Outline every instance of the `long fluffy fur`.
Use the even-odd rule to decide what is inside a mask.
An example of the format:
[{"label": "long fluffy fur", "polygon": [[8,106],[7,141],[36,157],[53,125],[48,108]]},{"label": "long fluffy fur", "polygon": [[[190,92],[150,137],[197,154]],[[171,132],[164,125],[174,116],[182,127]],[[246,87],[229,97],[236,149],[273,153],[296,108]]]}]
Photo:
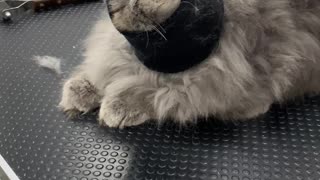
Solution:
[{"label": "long fluffy fur", "polygon": [[[162,74],[149,70],[138,61],[128,43],[120,33],[116,31],[111,22],[105,20],[106,14],[102,20],[97,22],[86,44],[85,60],[71,76],[68,82],[85,78],[96,89],[94,93],[100,96],[92,104],[101,103],[100,116],[100,122],[112,127],[121,127],[139,124],[150,118],[161,120],[171,118],[181,123],[191,121],[198,117],[206,117],[213,116],[224,120],[243,119],[253,118],[266,112],[273,103],[281,103],[288,99],[308,93],[319,93],[320,89],[320,0],[225,0],[225,17],[224,32],[217,52],[213,53],[205,62],[185,72],[174,74]],[[60,105],[64,111],[72,110],[89,111],[92,107],[79,108],[75,100],[78,96],[72,92],[72,87],[66,83]]]}]

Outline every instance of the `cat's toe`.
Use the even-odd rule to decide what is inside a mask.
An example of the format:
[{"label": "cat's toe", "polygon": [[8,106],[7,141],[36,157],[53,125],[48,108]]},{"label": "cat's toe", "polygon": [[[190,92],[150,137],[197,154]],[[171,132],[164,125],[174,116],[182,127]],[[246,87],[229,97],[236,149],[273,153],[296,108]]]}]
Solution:
[{"label": "cat's toe", "polygon": [[99,122],[100,124],[108,127],[117,128],[121,128],[139,125],[151,118],[147,115],[147,114],[142,111],[138,109],[133,107],[129,107],[123,102],[119,100],[115,101],[109,102],[108,101],[104,101],[101,106],[99,114]]},{"label": "cat's toe", "polygon": [[79,115],[80,113],[81,115],[81,111],[80,111],[76,109],[67,109],[63,110],[64,114],[66,115],[68,119],[73,119]]}]

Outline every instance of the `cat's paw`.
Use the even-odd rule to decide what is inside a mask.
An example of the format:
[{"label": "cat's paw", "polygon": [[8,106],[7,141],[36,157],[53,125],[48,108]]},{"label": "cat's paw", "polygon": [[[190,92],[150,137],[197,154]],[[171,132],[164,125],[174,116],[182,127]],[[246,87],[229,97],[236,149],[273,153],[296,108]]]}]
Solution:
[{"label": "cat's paw", "polygon": [[64,85],[62,94],[62,98],[59,104],[59,108],[65,112],[69,118],[71,118],[80,113],[85,113],[99,106],[99,104],[101,97],[98,93],[97,89],[91,84],[88,80],[79,78],[72,78],[67,81],[66,81]]},{"label": "cat's paw", "polygon": [[143,123],[149,119],[151,118],[144,112],[145,111],[139,109],[139,107],[129,107],[128,104],[123,101],[119,100],[120,99],[112,100],[104,99],[104,101],[102,102],[99,114],[99,123],[102,125],[110,127],[118,128],[122,128],[131,126],[135,126]]},{"label": "cat's paw", "polygon": [[231,120],[246,120],[255,119],[263,115],[269,111],[271,104],[266,102],[268,101],[254,105],[248,106],[245,110],[243,107],[239,108],[233,108],[232,111],[228,111],[220,116],[218,116],[222,119]]}]

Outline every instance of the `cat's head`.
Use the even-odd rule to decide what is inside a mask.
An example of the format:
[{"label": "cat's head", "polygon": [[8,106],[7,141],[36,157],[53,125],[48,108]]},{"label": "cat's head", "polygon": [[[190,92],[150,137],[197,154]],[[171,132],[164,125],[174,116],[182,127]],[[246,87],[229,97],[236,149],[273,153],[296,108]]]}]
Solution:
[{"label": "cat's head", "polygon": [[170,17],[177,9],[180,6],[181,0],[109,0],[108,5],[109,12],[114,25],[119,31],[147,31],[152,30],[156,26],[162,23]]}]

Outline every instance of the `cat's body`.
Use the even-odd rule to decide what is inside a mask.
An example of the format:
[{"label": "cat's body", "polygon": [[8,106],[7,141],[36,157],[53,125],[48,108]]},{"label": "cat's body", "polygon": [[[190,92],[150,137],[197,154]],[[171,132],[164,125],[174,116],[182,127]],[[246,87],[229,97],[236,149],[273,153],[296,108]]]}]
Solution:
[{"label": "cat's body", "polygon": [[117,31],[112,23],[105,17],[95,25],[86,45],[85,60],[65,83],[60,107],[67,112],[87,112],[93,108],[101,105],[99,119],[102,124],[113,127],[122,127],[140,124],[149,119],[156,119],[160,121],[167,118],[171,118],[182,123],[195,120],[196,118],[213,116],[224,120],[247,119],[255,117],[266,112],[272,103],[280,103],[288,99],[308,93],[320,93],[320,0],[224,0],[225,11],[224,30],[220,40],[218,49],[200,64],[183,72],[171,74],[159,73],[148,69],[138,60],[126,39]]}]

